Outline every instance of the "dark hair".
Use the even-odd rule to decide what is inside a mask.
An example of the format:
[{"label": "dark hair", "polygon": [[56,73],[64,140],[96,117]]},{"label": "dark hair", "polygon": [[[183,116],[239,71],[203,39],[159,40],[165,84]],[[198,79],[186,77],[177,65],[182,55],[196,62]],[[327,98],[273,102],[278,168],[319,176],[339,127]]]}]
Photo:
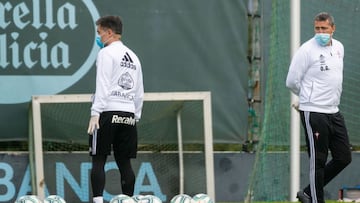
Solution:
[{"label": "dark hair", "polygon": [[122,22],[119,16],[103,16],[96,21],[96,25],[100,26],[101,27],[106,29],[110,29],[117,34],[122,34]]},{"label": "dark hair", "polygon": [[320,12],[322,13],[317,14],[314,19],[314,21],[324,21],[328,20],[328,21],[331,26],[335,25],[335,22],[333,16],[332,17],[329,13],[325,12]]}]

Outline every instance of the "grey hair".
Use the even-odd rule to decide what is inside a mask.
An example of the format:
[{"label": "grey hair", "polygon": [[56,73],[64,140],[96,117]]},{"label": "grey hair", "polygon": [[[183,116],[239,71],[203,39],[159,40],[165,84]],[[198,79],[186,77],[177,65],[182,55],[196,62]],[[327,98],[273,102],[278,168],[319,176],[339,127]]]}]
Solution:
[{"label": "grey hair", "polygon": [[322,13],[317,14],[314,19],[314,21],[324,21],[328,20],[328,21],[331,26],[335,25],[334,17],[329,14],[330,13],[324,12],[320,12]]}]

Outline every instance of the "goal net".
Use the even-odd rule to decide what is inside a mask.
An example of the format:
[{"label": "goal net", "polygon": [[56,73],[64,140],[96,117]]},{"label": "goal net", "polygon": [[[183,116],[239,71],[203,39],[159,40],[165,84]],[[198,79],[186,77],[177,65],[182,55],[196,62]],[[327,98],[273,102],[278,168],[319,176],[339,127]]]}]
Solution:
[{"label": "goal net", "polygon": [[[136,175],[135,194],[153,194],[166,201],[177,194],[185,193],[191,195],[199,193],[206,193],[215,199],[212,133],[211,92],[167,92],[165,93],[145,93],[142,117],[137,125],[138,131],[138,158],[133,160],[133,167]],[[88,153],[88,138],[86,131],[90,115],[91,95],[87,94],[78,94],[74,95],[55,95],[33,96],[29,117],[29,139],[30,171],[32,183],[32,191],[40,197],[55,193],[64,197],[67,201],[76,202],[88,202],[91,197],[89,174],[91,166],[91,159]],[[119,193],[119,182],[120,178],[112,156],[109,156],[105,169],[107,174],[104,195],[105,200]]]}]

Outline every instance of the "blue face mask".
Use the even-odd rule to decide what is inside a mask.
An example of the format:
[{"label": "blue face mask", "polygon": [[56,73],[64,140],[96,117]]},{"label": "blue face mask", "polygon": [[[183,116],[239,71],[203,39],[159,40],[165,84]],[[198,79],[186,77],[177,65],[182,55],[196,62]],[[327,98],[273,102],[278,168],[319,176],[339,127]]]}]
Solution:
[{"label": "blue face mask", "polygon": [[327,43],[329,43],[331,39],[330,34],[326,33],[316,33],[315,35],[315,39],[318,43],[321,46],[325,46],[329,44]]},{"label": "blue face mask", "polygon": [[97,45],[101,48],[104,48],[105,46],[105,44],[101,41],[101,37],[99,36],[96,37],[96,41]]}]

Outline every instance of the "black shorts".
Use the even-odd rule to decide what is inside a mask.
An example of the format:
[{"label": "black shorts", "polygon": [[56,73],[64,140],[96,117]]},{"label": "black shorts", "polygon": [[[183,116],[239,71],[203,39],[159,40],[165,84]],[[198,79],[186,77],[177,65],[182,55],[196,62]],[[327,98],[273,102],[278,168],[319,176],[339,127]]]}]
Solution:
[{"label": "black shorts", "polygon": [[96,134],[89,136],[89,150],[91,156],[98,155],[110,155],[112,148],[115,156],[119,158],[136,158],[137,150],[137,135],[136,122],[134,117],[134,113],[115,111],[110,112],[104,112],[100,114],[99,124],[100,128],[98,129]]}]

